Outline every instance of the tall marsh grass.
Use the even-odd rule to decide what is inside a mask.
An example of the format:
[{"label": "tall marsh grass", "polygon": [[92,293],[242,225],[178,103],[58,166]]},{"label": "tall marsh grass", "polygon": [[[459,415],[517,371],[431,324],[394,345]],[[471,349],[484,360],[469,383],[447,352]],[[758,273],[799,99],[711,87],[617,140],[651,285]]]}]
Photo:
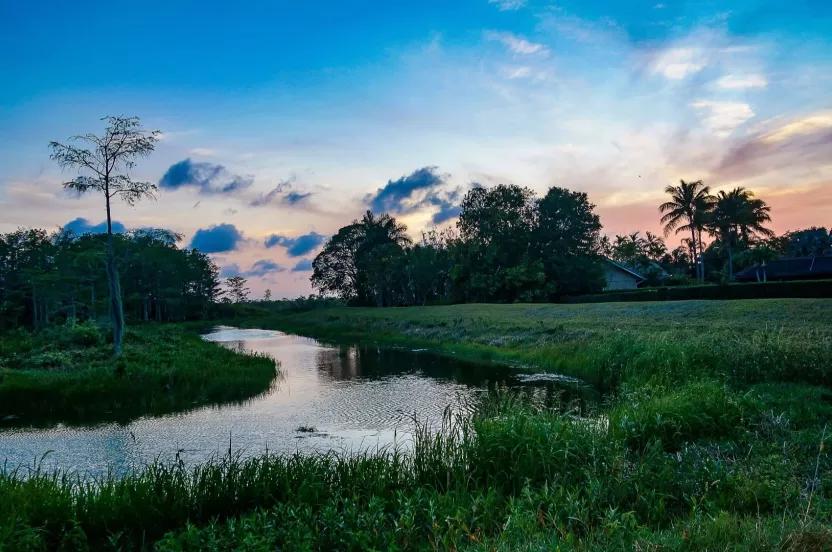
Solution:
[{"label": "tall marsh grass", "polygon": [[[143,415],[155,415],[190,409],[203,405],[245,400],[269,389],[277,373],[274,360],[263,355],[238,353],[215,344],[205,342],[194,332],[188,332],[173,324],[130,327],[125,338],[123,357],[114,360],[98,329],[60,328],[36,335],[3,335],[3,354],[0,358],[0,419],[9,418],[1,424],[51,425],[57,423],[95,423],[103,421],[125,422]],[[78,342],[81,337],[88,340],[97,335],[98,340]]]},{"label": "tall marsh grass", "polygon": [[[615,549],[673,544],[672,549],[690,549],[694,540],[751,550],[760,543],[775,548],[802,530],[828,540],[822,523],[832,512],[832,463],[820,447],[822,430],[815,424],[805,428],[770,427],[763,396],[732,395],[714,383],[699,383],[679,389],[674,398],[615,405],[606,423],[551,411],[510,398],[489,402],[472,418],[448,412],[441,428],[418,427],[414,448],[409,454],[393,448],[356,454],[268,455],[245,459],[233,453],[192,468],[180,462],[156,463],[121,478],[110,476],[97,479],[20,468],[0,476],[0,549],[95,549],[106,548],[159,550],[290,549],[326,550],[405,549],[514,549],[537,542],[542,547]],[[736,412],[723,419],[713,413],[723,408]],[[696,529],[688,539],[678,536]]]}]

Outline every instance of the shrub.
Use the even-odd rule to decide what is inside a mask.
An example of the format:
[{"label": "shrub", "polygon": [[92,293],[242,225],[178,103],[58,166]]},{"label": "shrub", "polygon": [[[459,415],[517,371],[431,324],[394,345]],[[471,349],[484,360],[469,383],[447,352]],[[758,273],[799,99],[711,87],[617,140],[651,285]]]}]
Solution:
[{"label": "shrub", "polygon": [[810,281],[766,282],[762,283],[736,283],[725,285],[705,285],[647,288],[632,290],[619,290],[568,298],[564,302],[571,303],[629,302],[642,301],[670,301],[703,299],[714,300],[758,299],[763,298],[832,298],[832,280],[816,280]]}]

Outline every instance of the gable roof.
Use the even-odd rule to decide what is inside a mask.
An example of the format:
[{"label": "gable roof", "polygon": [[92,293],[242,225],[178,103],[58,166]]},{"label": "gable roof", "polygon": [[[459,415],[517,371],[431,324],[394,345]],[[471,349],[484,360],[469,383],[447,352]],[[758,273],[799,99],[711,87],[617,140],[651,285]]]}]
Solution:
[{"label": "gable roof", "polygon": [[642,281],[647,279],[645,277],[614,261],[606,257],[602,257],[602,259],[616,268]]},{"label": "gable roof", "polygon": [[803,258],[789,258],[770,261],[761,265],[757,265],[739,272],[734,277],[740,281],[756,281],[758,273],[761,279],[765,273],[765,278],[769,280],[799,278],[828,278],[832,277],[832,257],[807,257]]}]

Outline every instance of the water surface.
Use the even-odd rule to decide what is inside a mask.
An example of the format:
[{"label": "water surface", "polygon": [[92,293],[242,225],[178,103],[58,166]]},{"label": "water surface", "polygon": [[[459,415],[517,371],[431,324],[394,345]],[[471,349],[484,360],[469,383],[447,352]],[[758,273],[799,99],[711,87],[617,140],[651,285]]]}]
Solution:
[{"label": "water surface", "polygon": [[43,466],[100,474],[112,469],[118,472],[140,466],[158,458],[165,460],[179,458],[190,464],[230,450],[246,455],[270,452],[357,450],[392,445],[407,447],[412,438],[413,418],[438,426],[448,405],[458,408],[471,404],[488,389],[510,389],[554,403],[576,390],[576,384],[557,378],[531,377],[508,367],[466,362],[417,350],[331,345],[304,337],[266,330],[245,330],[220,326],[202,337],[227,347],[269,354],[280,364],[280,374],[270,391],[244,403],[200,408],[189,412],[156,417],[144,417],[127,424],[110,423],[89,427],[58,427],[50,429],[0,429],[0,464],[5,460],[6,466],[29,465],[48,452]]}]

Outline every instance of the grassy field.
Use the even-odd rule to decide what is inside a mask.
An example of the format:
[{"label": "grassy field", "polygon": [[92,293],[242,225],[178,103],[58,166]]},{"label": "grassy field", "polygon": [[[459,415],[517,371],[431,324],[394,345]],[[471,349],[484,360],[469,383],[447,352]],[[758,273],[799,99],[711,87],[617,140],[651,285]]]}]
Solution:
[{"label": "grassy field", "polygon": [[824,445],[832,430],[832,340],[828,326],[832,300],[775,300],[721,303],[466,306],[404,309],[329,309],[247,322],[328,337],[426,345],[459,355],[499,358],[585,376],[607,392],[600,414],[590,419],[549,410],[506,395],[486,399],[473,419],[448,416],[441,432],[421,431],[412,454],[389,450],[357,455],[264,456],[244,461],[232,456],[192,469],[179,464],[153,466],[124,478],[93,481],[75,475],[20,471],[0,477],[0,550],[52,549],[239,550],[629,550],[770,550],[800,552],[832,549],[832,462]]},{"label": "grassy field", "polygon": [[271,359],[240,354],[201,340],[196,332],[169,324],[130,327],[126,336],[123,356],[117,360],[111,359],[111,349],[100,330],[92,325],[78,325],[74,328],[56,327],[34,335],[21,332],[0,336],[0,425],[51,425],[58,422],[74,424],[113,421],[125,422],[142,415],[155,415],[184,410],[207,404],[244,400],[268,390],[275,376],[275,365]]},{"label": "grassy field", "polygon": [[323,309],[250,320],[244,323],[263,326],[325,338],[376,341],[381,343],[423,346],[461,356],[519,363],[539,369],[579,376],[607,391],[625,381],[638,382],[641,377],[652,379],[658,376],[684,381],[687,377],[708,375],[737,382],[805,381],[832,385],[832,325],[832,299],[777,299],[739,301],[697,301],[563,305],[473,305],[388,309],[356,308]]}]

